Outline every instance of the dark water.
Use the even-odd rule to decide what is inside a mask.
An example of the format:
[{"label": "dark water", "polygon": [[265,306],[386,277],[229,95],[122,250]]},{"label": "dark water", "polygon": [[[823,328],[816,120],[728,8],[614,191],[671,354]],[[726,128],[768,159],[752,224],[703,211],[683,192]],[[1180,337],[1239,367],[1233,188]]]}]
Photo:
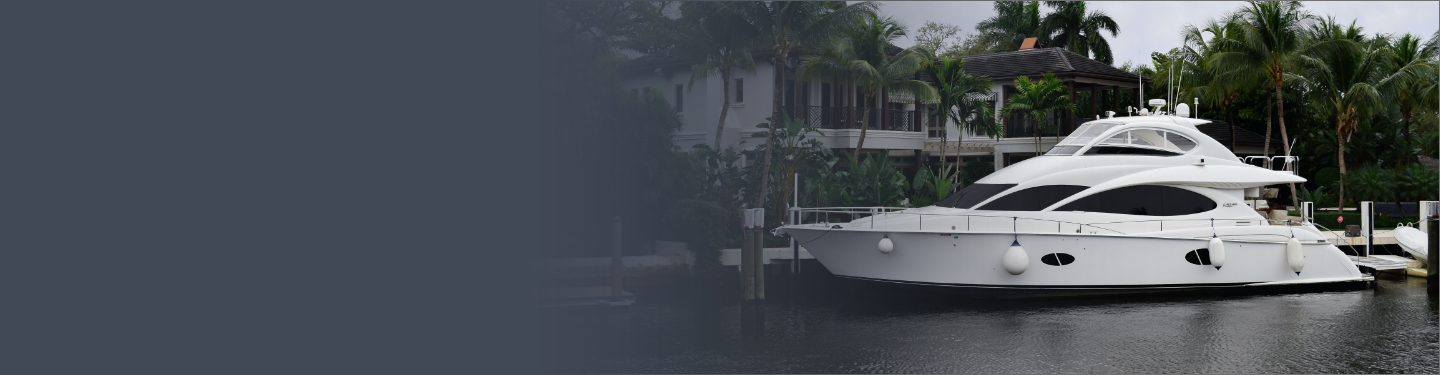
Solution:
[{"label": "dark water", "polygon": [[1436,299],[1427,295],[1423,278],[1382,275],[1374,290],[1258,295],[1209,295],[1009,301],[944,298],[891,298],[858,294],[852,285],[824,279],[789,282],[780,277],[773,281],[770,298],[757,316],[734,300],[715,300],[713,292],[649,293],[625,312],[548,311],[542,341],[549,371],[571,373],[1219,373],[1440,373],[1440,349]]}]

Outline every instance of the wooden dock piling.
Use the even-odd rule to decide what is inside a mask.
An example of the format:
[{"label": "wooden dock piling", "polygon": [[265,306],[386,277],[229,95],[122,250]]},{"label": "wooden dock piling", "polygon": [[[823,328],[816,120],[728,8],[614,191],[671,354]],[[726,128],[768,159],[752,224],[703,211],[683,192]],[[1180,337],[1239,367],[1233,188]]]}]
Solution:
[{"label": "wooden dock piling", "polygon": [[742,302],[748,304],[754,301],[755,297],[755,272],[754,272],[756,256],[754,250],[754,242],[753,240],[755,232],[747,228],[743,230],[740,268],[741,276]]},{"label": "wooden dock piling", "polygon": [[1427,266],[1427,289],[1429,294],[1433,295],[1437,295],[1437,286],[1440,286],[1440,282],[1437,282],[1437,276],[1440,276],[1440,267],[1437,267],[1437,253],[1440,253],[1436,248],[1440,248],[1440,222],[1434,215],[1423,219],[1429,222],[1427,226],[1428,247]]},{"label": "wooden dock piling", "polygon": [[765,277],[764,254],[764,231],[758,228],[753,230],[753,237],[754,243],[752,246],[753,255],[752,256],[755,266],[752,271],[754,275],[754,293],[756,302],[763,302],[765,298]]}]

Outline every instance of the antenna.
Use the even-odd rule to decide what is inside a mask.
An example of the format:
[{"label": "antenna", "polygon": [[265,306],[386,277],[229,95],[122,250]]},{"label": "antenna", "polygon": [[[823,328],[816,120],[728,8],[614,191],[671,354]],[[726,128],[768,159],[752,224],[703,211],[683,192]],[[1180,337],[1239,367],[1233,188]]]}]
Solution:
[{"label": "antenna", "polygon": [[[1177,80],[1176,87],[1177,85],[1177,87],[1174,94],[1176,101],[1178,101],[1179,90],[1183,89],[1183,71],[1182,71]],[[1179,65],[1183,66],[1183,64]]]},{"label": "antenna", "polygon": [[1173,99],[1172,97],[1174,86],[1173,88],[1174,65],[1173,58],[1172,61],[1172,65],[1171,69],[1167,70],[1167,92],[1166,103],[1173,103]]}]

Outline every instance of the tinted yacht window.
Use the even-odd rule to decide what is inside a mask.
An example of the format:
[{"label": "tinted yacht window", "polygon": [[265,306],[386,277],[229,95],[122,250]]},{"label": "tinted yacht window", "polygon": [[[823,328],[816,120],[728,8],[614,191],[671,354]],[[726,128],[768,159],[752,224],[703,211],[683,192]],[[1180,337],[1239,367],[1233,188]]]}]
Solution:
[{"label": "tinted yacht window", "polygon": [[1038,211],[1088,188],[1084,186],[1066,185],[1049,185],[1032,187],[1002,196],[978,208],[982,210],[1009,211]]},{"label": "tinted yacht window", "polygon": [[969,186],[936,203],[935,206],[959,208],[969,208],[975,204],[983,201],[1003,191],[1016,186],[1015,184],[980,184],[976,183]]},{"label": "tinted yacht window", "polygon": [[1110,190],[1094,194],[1064,205],[1056,210],[1063,211],[1080,211],[1153,216],[1175,216],[1206,212],[1214,209],[1218,206],[1214,201],[1198,193],[1183,189],[1173,187],[1153,185],[1138,185]]},{"label": "tinted yacht window", "polygon": [[1173,151],[1150,148],[1142,148],[1118,146],[1094,146],[1084,152],[1084,155],[1146,155],[1169,156],[1177,156],[1182,154]]}]

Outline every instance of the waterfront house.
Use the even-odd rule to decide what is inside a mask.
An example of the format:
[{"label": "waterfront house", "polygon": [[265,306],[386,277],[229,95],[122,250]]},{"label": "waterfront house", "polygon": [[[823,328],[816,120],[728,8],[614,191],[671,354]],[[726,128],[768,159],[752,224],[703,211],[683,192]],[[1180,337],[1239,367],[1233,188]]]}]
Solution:
[{"label": "waterfront house", "polygon": [[[947,119],[928,116],[925,105],[907,97],[882,93],[879,98],[868,98],[852,85],[839,85],[826,77],[797,83],[795,71],[799,57],[787,64],[782,106],[785,111],[824,131],[819,140],[838,153],[854,153],[860,134],[859,117],[867,105],[871,108],[864,152],[875,153],[886,149],[899,167],[913,167],[918,159],[934,165],[943,157],[951,161],[988,160],[998,169],[1035,156],[1035,125],[1018,118],[1004,118],[1005,136],[997,140],[984,134],[960,133]],[[987,99],[994,106],[997,120],[1005,99],[1016,93],[1013,80],[1024,75],[1035,80],[1050,72],[1065,83],[1073,102],[1079,93],[1098,99],[1073,114],[1057,113],[1051,122],[1059,126],[1042,132],[1041,153],[1046,151],[1080,124],[1110,110],[1121,116],[1139,103],[1121,102],[1117,94],[1130,89],[1129,99],[1136,97],[1141,80],[1139,76],[1058,47],[1034,48],[1031,42],[1017,51],[965,56],[965,69],[968,74],[988,76],[994,82],[993,94]],[[662,97],[670,101],[682,118],[683,125],[673,139],[683,150],[698,144],[713,144],[723,99],[722,84],[718,76],[696,82],[694,87],[687,88],[692,69],[699,61],[663,51],[626,61],[619,66],[623,87],[636,96]],[[764,142],[763,134],[757,136],[757,126],[772,114],[775,71],[769,50],[763,47],[752,50],[756,69],[753,73],[738,69],[732,74],[730,107],[722,131],[722,148],[745,141],[744,150]],[[1225,143],[1234,136],[1237,154],[1259,154],[1264,137],[1221,123],[1202,126],[1202,131]],[[947,143],[941,143],[941,125],[949,127]],[[914,73],[917,79],[928,80],[922,73]],[[889,53],[902,51],[892,46]]]}]

